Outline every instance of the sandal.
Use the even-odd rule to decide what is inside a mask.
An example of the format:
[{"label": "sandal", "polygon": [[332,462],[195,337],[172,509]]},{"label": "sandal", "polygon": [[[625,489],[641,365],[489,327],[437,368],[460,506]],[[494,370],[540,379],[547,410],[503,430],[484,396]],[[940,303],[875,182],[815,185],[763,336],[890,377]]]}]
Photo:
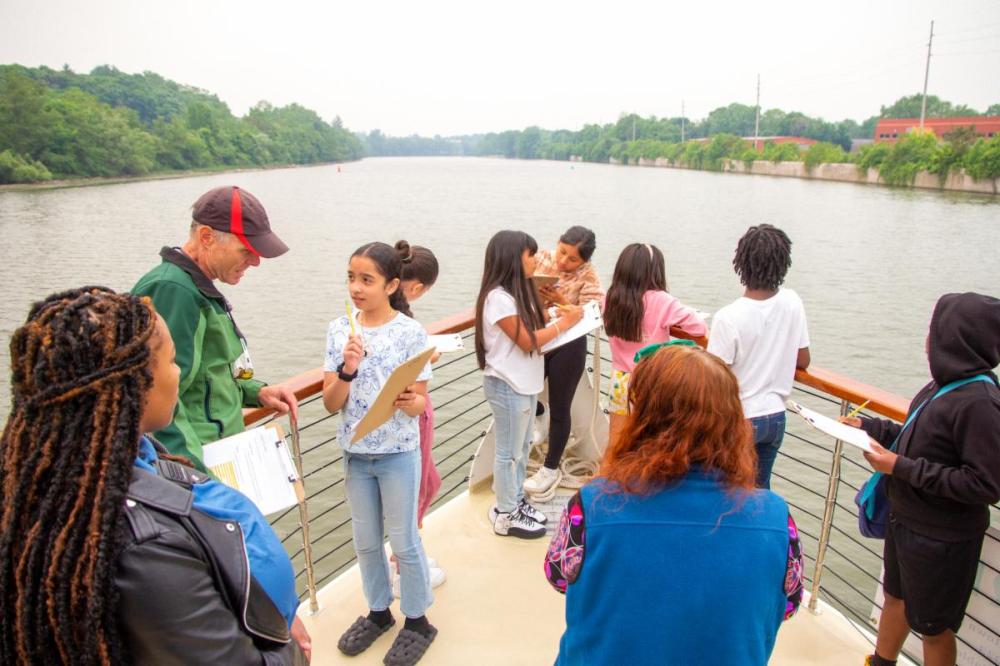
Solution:
[{"label": "sandal", "polygon": [[338,642],[338,649],[347,656],[356,656],[371,646],[376,639],[391,628],[396,623],[394,618],[383,627],[364,616],[359,616],[351,626],[343,633]]},{"label": "sandal", "polygon": [[383,659],[383,663],[387,666],[412,666],[420,660],[439,631],[431,625],[430,634],[426,636],[416,631],[408,629],[401,630],[394,641],[390,649]]}]

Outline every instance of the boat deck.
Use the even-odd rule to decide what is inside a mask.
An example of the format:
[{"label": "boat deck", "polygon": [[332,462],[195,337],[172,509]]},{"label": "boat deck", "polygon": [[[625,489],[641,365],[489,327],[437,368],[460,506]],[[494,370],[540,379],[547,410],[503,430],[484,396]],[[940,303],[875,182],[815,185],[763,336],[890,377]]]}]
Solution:
[{"label": "boat deck", "polygon": [[[488,488],[461,494],[426,517],[422,534],[426,550],[447,573],[447,581],[435,591],[435,601],[427,615],[440,632],[421,662],[431,665],[476,664],[532,665],[553,663],[564,626],[564,597],[549,588],[541,569],[548,538],[529,541],[493,536],[486,514],[493,498]],[[829,606],[816,616],[803,606],[796,616],[782,626],[770,664],[823,665],[862,664],[872,646],[860,631]],[[401,625],[398,602],[393,605],[398,624],[359,657],[346,657],[337,650],[338,637],[359,615],[367,612],[356,564],[320,591],[320,613],[310,617],[307,603],[299,611],[313,639],[313,665],[351,664],[357,666],[380,664]]]}]

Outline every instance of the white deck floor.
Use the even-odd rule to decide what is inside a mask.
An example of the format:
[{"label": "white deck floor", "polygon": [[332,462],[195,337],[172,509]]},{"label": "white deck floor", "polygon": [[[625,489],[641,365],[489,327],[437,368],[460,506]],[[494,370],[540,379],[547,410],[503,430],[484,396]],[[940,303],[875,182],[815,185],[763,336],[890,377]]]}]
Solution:
[{"label": "white deck floor", "polygon": [[[421,662],[430,665],[474,664],[502,666],[552,664],[558,650],[558,643],[564,628],[564,598],[549,587],[542,572],[542,562],[548,539],[529,541],[494,536],[485,516],[493,496],[488,492],[465,493],[447,503],[425,519],[423,534],[425,548],[447,573],[447,582],[435,590],[435,601],[427,616],[440,632]],[[356,666],[380,664],[402,624],[397,601],[393,609],[398,624],[361,655],[347,658],[336,649],[339,636],[358,616],[367,613],[356,565],[325,587],[320,594],[321,611],[309,617],[307,604],[299,610],[313,638],[313,665],[352,664]],[[870,643],[840,614],[830,609],[815,616],[804,607],[781,628],[770,664],[821,665],[863,664],[865,655],[871,651]]]}]

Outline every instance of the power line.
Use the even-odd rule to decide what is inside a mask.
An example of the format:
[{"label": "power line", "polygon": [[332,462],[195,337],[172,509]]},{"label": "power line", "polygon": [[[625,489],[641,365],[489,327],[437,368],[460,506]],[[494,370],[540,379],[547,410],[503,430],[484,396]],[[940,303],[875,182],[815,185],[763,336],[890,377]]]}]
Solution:
[{"label": "power line", "polygon": [[993,34],[977,37],[972,38],[953,41],[944,40],[947,45],[952,45],[985,40],[1000,40],[1000,33],[993,33]]},{"label": "power line", "polygon": [[975,51],[955,52],[935,53],[935,56],[945,56],[968,55],[984,55],[995,54],[1000,53],[1000,50],[988,50],[986,51]]},{"label": "power line", "polygon": [[[922,52],[927,43],[921,42],[901,47],[896,47],[870,53],[862,58],[844,63],[835,68],[813,70],[809,75],[789,79],[783,78],[778,74],[769,79],[785,85],[796,85],[800,83],[812,82],[818,79],[837,79],[846,76],[852,76],[857,72],[871,70],[873,60],[877,60],[878,67],[884,67],[888,64],[906,62],[913,63],[917,56],[917,48]],[[893,54],[886,58],[877,58],[884,53]]]},{"label": "power line", "polygon": [[995,22],[997,23],[986,24],[964,29],[956,30],[958,31],[940,33],[941,36],[947,36],[962,35],[968,33],[974,33],[979,32],[1000,26],[1000,22]]}]

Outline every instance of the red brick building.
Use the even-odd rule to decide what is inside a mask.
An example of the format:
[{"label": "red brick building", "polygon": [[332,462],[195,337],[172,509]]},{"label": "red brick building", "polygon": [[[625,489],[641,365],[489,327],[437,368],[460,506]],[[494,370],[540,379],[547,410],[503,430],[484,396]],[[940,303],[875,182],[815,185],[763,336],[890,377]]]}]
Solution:
[{"label": "red brick building", "polygon": [[[925,118],[924,127],[934,132],[936,136],[940,138],[956,129],[963,127],[972,127],[978,135],[984,138],[991,138],[1000,133],[1000,116],[967,116],[965,117],[955,117]],[[878,121],[874,134],[874,142],[895,142],[920,125],[919,118],[909,118],[905,119],[885,119]]]}]

